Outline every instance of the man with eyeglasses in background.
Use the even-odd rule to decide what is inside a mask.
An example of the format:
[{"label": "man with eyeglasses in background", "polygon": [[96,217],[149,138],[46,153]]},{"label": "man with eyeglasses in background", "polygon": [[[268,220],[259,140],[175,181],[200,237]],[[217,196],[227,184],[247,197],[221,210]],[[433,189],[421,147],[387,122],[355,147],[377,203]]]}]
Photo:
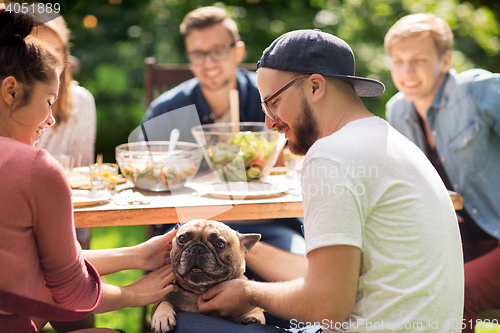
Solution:
[{"label": "man with eyeglasses in background", "polygon": [[236,24],[231,18],[227,17],[225,10],[217,7],[200,7],[188,13],[184,18],[179,30],[184,37],[186,51],[185,55],[189,61],[189,66],[195,78],[186,81],[161,95],[151,103],[143,121],[149,120],[170,111],[193,104],[195,105],[202,124],[230,121],[229,104],[229,93],[231,89],[238,89],[240,101],[240,121],[251,121],[264,122],[264,117],[260,108],[260,97],[257,89],[255,73],[242,69],[238,69],[238,65],[243,61],[245,54],[245,44],[240,38]]},{"label": "man with eyeglasses in background", "polygon": [[[143,120],[144,123],[164,114],[194,104],[201,124],[205,124],[217,122],[230,122],[230,89],[238,89],[240,106],[240,122],[265,122],[265,116],[261,108],[261,101],[257,86],[255,72],[237,68],[245,57],[245,44],[240,38],[236,24],[231,18],[227,17],[225,10],[217,7],[208,6],[199,8],[188,13],[184,18],[179,30],[184,37],[186,52],[186,56],[190,62],[189,67],[195,77],[182,83],[170,90],[163,93],[151,103]],[[229,221],[225,222],[241,233],[256,232],[262,235],[261,241],[268,243],[285,250],[300,254],[304,253],[304,241],[300,231],[301,222],[296,219],[280,219],[276,220],[260,220],[265,223],[247,225],[241,221],[234,225]],[[188,129],[182,129],[180,140],[188,141],[191,134]],[[168,140],[170,132],[165,130],[165,140]]]}]

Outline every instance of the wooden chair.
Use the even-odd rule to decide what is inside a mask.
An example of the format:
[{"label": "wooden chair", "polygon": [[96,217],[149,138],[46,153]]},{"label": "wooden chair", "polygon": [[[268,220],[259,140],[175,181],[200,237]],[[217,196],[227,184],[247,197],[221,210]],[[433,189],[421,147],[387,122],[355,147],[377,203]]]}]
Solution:
[{"label": "wooden chair", "polygon": [[[187,64],[171,64],[157,65],[155,57],[149,57],[145,59],[145,80],[146,100],[145,98],[146,107],[158,96],[163,92],[189,79],[194,77]],[[238,66],[241,68],[256,71],[256,63],[245,63]]]},{"label": "wooden chair", "polygon": [[[149,57],[144,60],[145,66],[144,74],[145,82],[145,91],[146,95],[145,102],[147,108],[152,101],[162,93],[189,79],[194,77],[187,64],[169,64],[157,65],[155,57]],[[151,332],[150,327],[150,323],[147,317],[147,307],[143,307],[142,314],[141,333]],[[146,239],[148,239],[155,235],[156,227],[155,225],[148,225],[146,228]],[[238,65],[241,68],[255,71],[257,68],[257,64],[246,63]]]}]

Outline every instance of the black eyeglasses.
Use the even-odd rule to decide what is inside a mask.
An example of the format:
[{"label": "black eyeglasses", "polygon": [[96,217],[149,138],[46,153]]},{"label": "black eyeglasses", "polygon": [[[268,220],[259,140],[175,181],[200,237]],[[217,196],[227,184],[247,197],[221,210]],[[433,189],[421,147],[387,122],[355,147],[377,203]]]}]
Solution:
[{"label": "black eyeglasses", "polygon": [[211,60],[215,62],[220,62],[226,60],[229,52],[231,48],[235,46],[236,42],[232,42],[232,43],[221,46],[216,47],[211,50],[206,52],[198,51],[189,52],[185,53],[186,57],[192,65],[197,66],[204,65],[206,56],[210,56]]},{"label": "black eyeglasses", "polygon": [[275,98],[289,88],[296,82],[301,78],[311,75],[312,74],[303,74],[294,78],[277,91],[273,94],[267,98],[262,101],[261,104],[263,111],[271,120],[271,121],[275,121],[277,118],[272,112],[269,107],[268,102]]}]

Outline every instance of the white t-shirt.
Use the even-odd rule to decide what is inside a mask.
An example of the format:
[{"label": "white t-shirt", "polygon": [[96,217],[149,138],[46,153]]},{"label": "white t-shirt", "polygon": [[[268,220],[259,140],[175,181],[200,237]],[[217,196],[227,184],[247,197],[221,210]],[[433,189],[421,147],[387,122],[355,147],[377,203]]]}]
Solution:
[{"label": "white t-shirt", "polygon": [[[436,171],[421,150],[394,129],[385,121],[377,117],[370,117],[351,122],[335,133],[319,140],[309,149],[304,162],[301,176],[306,247],[307,252],[324,246],[341,245],[351,245],[361,249],[361,265],[356,303],[344,326],[348,331],[357,332],[373,331],[386,332],[460,332],[462,320],[464,289],[462,250],[457,220],[449,194]],[[332,333],[331,324],[322,323],[324,331]]]}]

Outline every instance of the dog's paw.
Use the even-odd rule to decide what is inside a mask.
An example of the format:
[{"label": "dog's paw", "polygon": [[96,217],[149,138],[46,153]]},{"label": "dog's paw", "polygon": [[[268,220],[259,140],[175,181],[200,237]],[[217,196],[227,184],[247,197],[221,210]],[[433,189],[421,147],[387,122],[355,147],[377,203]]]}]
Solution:
[{"label": "dog's paw", "polygon": [[239,323],[243,325],[256,324],[262,324],[262,322],[259,318],[251,316],[249,317],[242,318],[244,319]]},{"label": "dog's paw", "polygon": [[158,333],[164,333],[173,330],[176,324],[176,314],[171,304],[165,301],[161,302],[156,311],[152,317],[151,324],[151,328],[153,332]]}]

